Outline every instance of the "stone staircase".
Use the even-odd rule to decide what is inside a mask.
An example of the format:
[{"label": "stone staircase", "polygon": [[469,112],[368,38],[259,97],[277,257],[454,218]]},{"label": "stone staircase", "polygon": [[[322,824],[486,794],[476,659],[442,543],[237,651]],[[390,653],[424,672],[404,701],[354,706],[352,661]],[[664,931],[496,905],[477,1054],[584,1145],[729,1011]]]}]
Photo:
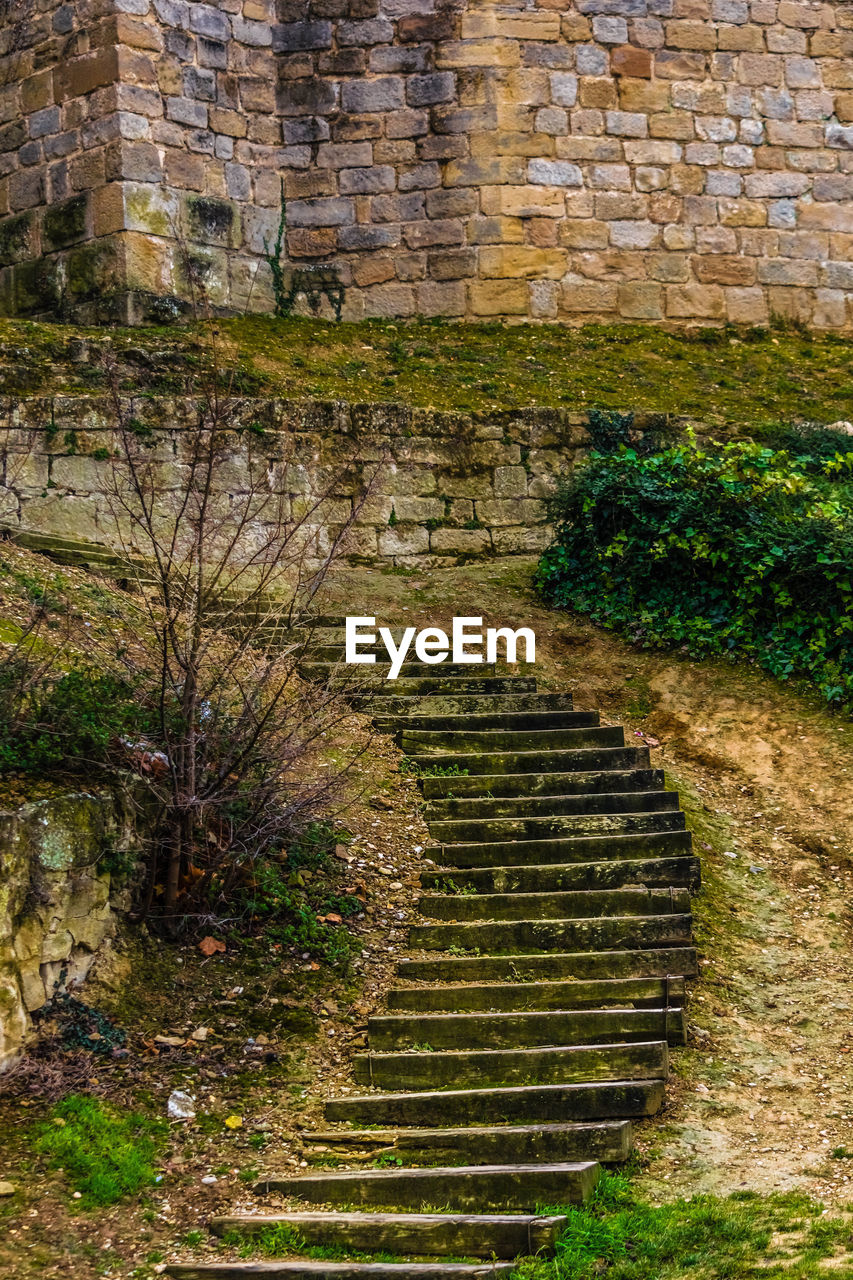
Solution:
[{"label": "stone staircase", "polygon": [[[424,921],[410,930],[411,957],[398,963],[399,985],[387,993],[387,1008],[368,1019],[369,1051],[353,1059],[353,1074],[365,1092],[326,1100],[327,1129],[303,1135],[307,1159],[316,1166],[333,1156],[341,1167],[265,1177],[256,1190],[279,1195],[291,1207],[272,1213],[219,1217],[209,1224],[217,1235],[288,1227],[303,1246],[319,1246],[332,1258],[172,1264],[167,1273],[185,1280],[250,1276],[382,1277],[423,1276],[439,1280],[511,1272],[519,1255],[552,1252],[565,1220],[558,1207],[581,1203],[593,1192],[602,1164],[624,1162],[632,1147],[632,1121],[657,1113],[663,1099],[671,1046],[685,1043],[684,980],[696,973],[689,900],[701,874],[675,793],[667,792],[645,746],[626,746],[622,729],[601,726],[597,713],[574,710],[569,694],[539,693],[534,678],[492,668],[406,662],[397,682],[386,681],[378,663],[353,696],[367,700],[378,727],[394,735],[420,778],[432,840],[419,908]],[[306,675],[339,677],[343,620],[326,618],[315,633]]]}]

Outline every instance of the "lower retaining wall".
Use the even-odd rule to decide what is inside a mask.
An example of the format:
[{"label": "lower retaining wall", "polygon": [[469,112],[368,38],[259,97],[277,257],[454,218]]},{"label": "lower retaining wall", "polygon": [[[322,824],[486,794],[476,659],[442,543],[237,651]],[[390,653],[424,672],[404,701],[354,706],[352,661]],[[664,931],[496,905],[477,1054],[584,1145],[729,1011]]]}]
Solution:
[{"label": "lower retaining wall", "polygon": [[[231,499],[245,493],[261,469],[273,487],[287,494],[295,516],[316,493],[325,491],[327,499],[308,521],[321,552],[372,481],[370,496],[357,515],[345,548],[349,561],[406,565],[454,563],[460,558],[537,552],[551,540],[546,500],[591,445],[586,414],[536,408],[474,416],[383,404],[237,399],[225,403],[222,414],[229,427],[229,457],[217,474],[217,491]],[[50,539],[101,544],[116,550],[115,505],[109,501],[116,445],[114,405],[98,397],[59,397],[6,404],[10,429],[0,496],[0,524]],[[148,435],[151,453],[180,487],[187,431],[201,411],[197,398],[127,398],[121,412]],[[634,427],[639,435],[651,421],[638,419]]]}]

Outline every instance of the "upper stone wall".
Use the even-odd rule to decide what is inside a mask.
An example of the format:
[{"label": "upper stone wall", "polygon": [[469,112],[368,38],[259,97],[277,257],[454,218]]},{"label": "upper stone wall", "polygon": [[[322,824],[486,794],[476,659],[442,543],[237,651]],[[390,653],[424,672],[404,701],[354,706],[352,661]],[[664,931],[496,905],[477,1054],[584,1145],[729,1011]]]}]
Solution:
[{"label": "upper stone wall", "polygon": [[6,90],[0,201],[0,305],[5,311],[50,310],[51,297],[101,313],[104,297],[121,296],[120,314],[139,319],[151,298],[191,293],[191,276],[201,276],[215,306],[264,310],[274,305],[265,249],[277,240],[284,180],[288,282],[331,314],[339,284],[345,317],[428,315],[510,319],[765,323],[775,313],[831,330],[853,328],[853,2],[805,3],[792,0],[535,0],[523,5],[434,0],[250,0],[116,0],[74,5],[43,0],[37,34]]}]

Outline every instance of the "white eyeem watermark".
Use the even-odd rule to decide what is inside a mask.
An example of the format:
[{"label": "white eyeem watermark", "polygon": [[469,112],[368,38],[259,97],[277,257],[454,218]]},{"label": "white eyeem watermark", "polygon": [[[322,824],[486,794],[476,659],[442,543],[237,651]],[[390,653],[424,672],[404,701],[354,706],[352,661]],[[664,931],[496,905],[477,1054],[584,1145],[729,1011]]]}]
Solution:
[{"label": "white eyeem watermark", "polygon": [[[389,628],[379,627],[377,641],[376,618],[368,616],[347,617],[345,625],[345,663],[350,664],[375,664],[378,660],[375,652],[369,650],[381,640],[391,664],[386,678],[395,681],[414,644],[414,655],[420,662],[437,665],[448,659],[455,664],[497,663],[499,647],[504,652],[501,661],[535,663],[536,638],[533,629],[522,627],[514,630],[509,627],[489,628],[484,632],[482,617],[453,617],[450,637],[442,628],[430,627],[418,631],[414,626],[405,628],[398,644]],[[519,658],[519,650],[523,645],[524,656]]]}]

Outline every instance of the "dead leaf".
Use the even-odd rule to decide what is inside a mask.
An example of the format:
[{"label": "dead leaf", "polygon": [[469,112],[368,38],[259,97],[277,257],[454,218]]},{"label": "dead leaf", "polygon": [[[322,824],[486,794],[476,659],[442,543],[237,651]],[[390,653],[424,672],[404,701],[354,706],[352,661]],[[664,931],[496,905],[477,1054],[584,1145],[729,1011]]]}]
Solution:
[{"label": "dead leaf", "polygon": [[198,943],[199,949],[203,955],[209,957],[217,953],[226,951],[226,947],[225,943],[211,936],[207,936]]}]

